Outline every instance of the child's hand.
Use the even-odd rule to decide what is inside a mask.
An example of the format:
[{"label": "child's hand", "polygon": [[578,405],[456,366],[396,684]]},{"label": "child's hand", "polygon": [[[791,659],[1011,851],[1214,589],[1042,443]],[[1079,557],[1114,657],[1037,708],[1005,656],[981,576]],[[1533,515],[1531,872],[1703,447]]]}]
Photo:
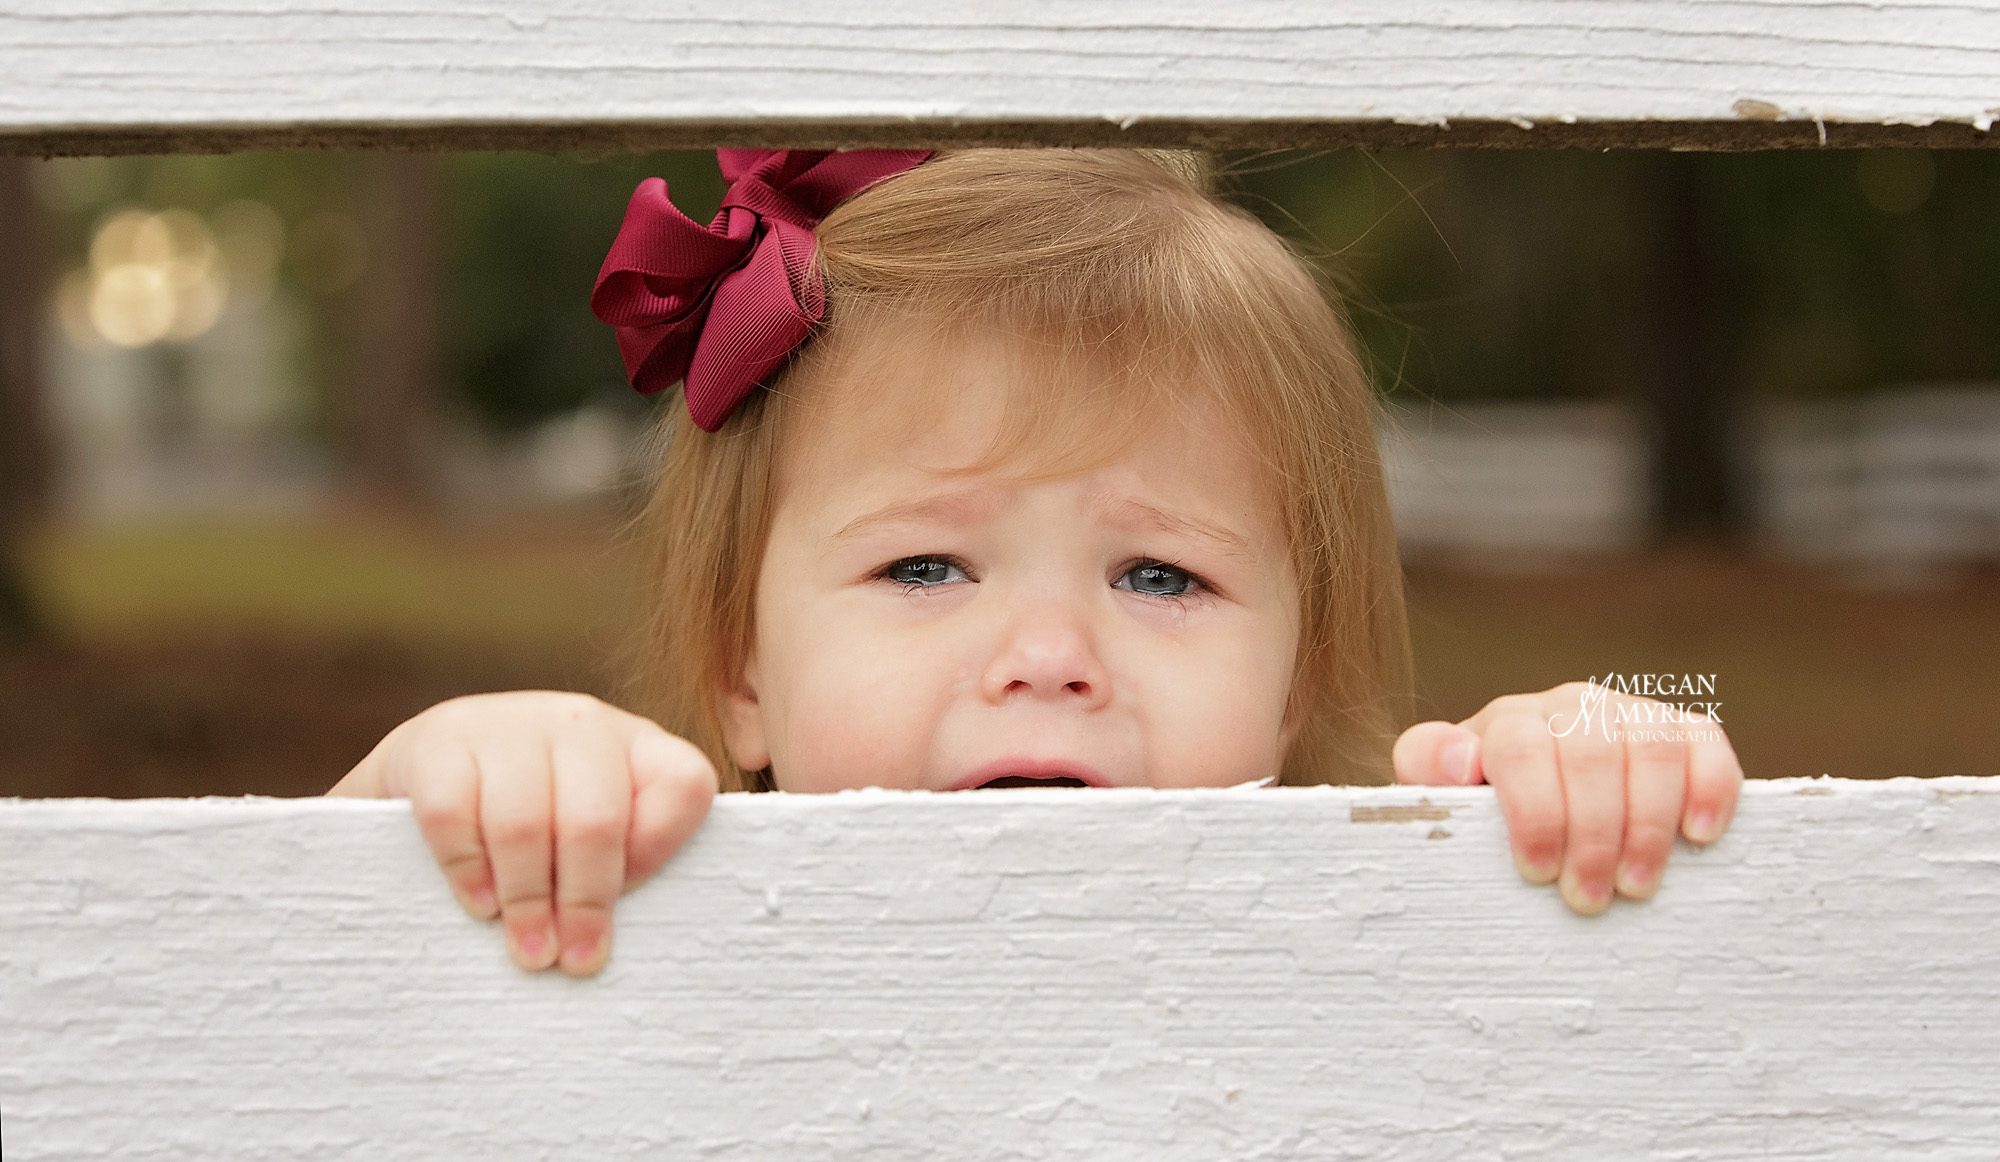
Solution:
[{"label": "child's hand", "polygon": [[1569,683],[1543,692],[1497,698],[1464,723],[1426,722],[1404,731],[1393,751],[1398,783],[1430,785],[1493,784],[1508,826],[1515,861],[1524,878],[1539,884],[1557,880],[1563,898],[1577,913],[1594,914],[1608,907],[1614,893],[1644,899],[1655,891],[1678,832],[1697,845],[1717,840],[1731,820],[1744,775],[1720,725],[1700,717],[1662,722],[1653,700],[1615,693],[1584,683]]},{"label": "child's hand", "polygon": [[580,694],[531,691],[467,696],[433,706],[390,732],[329,794],[359,797],[407,797],[427,842],[461,905],[480,920],[502,916],[512,957],[523,969],[540,970],[557,964],[574,976],[595,973],[609,956],[612,909],[621,892],[648,877],[679,849],[703,819],[718,785],[714,768],[698,749],[649,721]]}]

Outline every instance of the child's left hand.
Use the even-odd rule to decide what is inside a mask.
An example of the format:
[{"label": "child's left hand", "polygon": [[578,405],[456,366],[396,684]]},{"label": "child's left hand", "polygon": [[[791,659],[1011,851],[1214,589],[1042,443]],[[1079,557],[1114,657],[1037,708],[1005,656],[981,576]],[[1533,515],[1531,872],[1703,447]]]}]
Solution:
[{"label": "child's left hand", "polygon": [[[1440,786],[1491,783],[1508,824],[1513,855],[1523,877],[1537,884],[1557,881],[1563,899],[1579,914],[1603,912],[1615,893],[1640,900],[1653,894],[1678,833],[1697,845],[1714,842],[1732,818],[1744,774],[1719,724],[1697,717],[1671,722],[1648,722],[1646,714],[1618,716],[1615,708],[1642,706],[1654,700],[1606,691],[1579,681],[1538,693],[1502,696],[1462,723],[1426,722],[1409,728],[1397,740],[1392,756],[1398,783]],[[1594,698],[1595,720],[1579,717]]]}]

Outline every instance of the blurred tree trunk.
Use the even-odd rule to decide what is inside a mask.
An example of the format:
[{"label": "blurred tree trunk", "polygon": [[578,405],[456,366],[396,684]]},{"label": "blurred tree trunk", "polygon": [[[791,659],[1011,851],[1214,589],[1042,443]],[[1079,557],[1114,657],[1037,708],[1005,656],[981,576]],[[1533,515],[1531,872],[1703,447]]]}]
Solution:
[{"label": "blurred tree trunk", "polygon": [[1727,356],[1726,321],[1730,291],[1718,253],[1715,218],[1704,194],[1700,165],[1708,159],[1686,154],[1661,154],[1645,167],[1646,194],[1654,224],[1653,294],[1649,294],[1654,367],[1642,380],[1645,394],[1641,409],[1647,440],[1656,532],[1667,541],[1736,539],[1745,529],[1748,505],[1733,442],[1739,420],[1739,374]]},{"label": "blurred tree trunk", "polygon": [[433,154],[363,154],[363,216],[371,253],[359,286],[353,383],[353,448],[356,485],[368,502],[409,511],[423,507],[431,492],[442,401],[439,338],[442,284],[442,159]]},{"label": "blurred tree trunk", "polygon": [[0,643],[21,641],[33,636],[39,627],[23,573],[22,540],[27,528],[41,513],[47,499],[51,457],[45,412],[41,343],[46,269],[39,209],[31,185],[33,162],[26,158],[0,157]]}]

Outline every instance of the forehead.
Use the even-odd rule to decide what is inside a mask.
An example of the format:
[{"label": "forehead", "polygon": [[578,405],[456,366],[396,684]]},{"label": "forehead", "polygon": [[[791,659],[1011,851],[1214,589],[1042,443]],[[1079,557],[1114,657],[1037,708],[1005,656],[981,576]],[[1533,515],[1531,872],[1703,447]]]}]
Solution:
[{"label": "forehead", "polygon": [[834,479],[891,474],[1025,483],[1097,472],[1143,479],[1157,488],[1272,509],[1268,472],[1222,393],[1187,364],[1160,357],[1138,367],[1111,353],[1070,348],[992,328],[847,343],[828,351],[785,388],[777,477],[781,494],[827,487]]}]

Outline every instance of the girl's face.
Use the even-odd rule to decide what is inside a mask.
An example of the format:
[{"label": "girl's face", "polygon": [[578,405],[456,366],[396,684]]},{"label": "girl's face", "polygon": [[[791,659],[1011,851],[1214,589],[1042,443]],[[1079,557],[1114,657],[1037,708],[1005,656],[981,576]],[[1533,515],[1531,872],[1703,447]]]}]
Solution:
[{"label": "girl's face", "polygon": [[[946,791],[1031,779],[1097,786],[1219,787],[1277,775],[1290,734],[1284,720],[1298,640],[1298,595],[1283,533],[1252,461],[1226,426],[1161,421],[1128,453],[1073,476],[1030,478],[1008,470],[965,472],[988,450],[1018,366],[999,342],[966,344],[893,383],[871,381],[867,392],[846,392],[788,453],[758,582],[755,639],[740,687],[724,700],[725,733],[733,758],[747,770],[770,766],[779,790],[811,793],[869,786]],[[921,392],[948,401],[937,421],[910,428],[909,405]]]}]

